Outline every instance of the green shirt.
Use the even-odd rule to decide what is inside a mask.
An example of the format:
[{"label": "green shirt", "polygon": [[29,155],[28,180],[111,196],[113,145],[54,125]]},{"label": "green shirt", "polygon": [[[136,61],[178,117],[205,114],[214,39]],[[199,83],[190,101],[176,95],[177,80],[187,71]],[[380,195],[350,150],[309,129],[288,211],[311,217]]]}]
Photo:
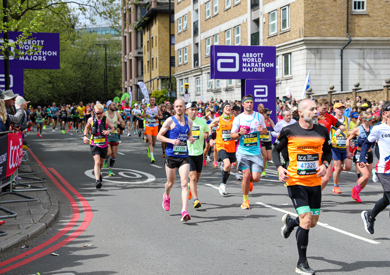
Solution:
[{"label": "green shirt", "polygon": [[36,111],[36,123],[43,123],[43,120],[42,111]]},{"label": "green shirt", "polygon": [[208,126],[204,118],[195,117],[197,118],[193,121],[192,131],[192,135],[195,140],[196,141],[192,144],[188,143],[189,155],[192,156],[198,156],[203,154],[204,138],[204,132],[208,132],[209,130]]}]

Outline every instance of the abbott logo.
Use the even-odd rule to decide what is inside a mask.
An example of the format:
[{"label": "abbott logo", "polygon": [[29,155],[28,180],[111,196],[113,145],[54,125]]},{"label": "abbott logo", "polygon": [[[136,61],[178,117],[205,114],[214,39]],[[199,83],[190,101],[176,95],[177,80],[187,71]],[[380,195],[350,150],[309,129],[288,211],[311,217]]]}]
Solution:
[{"label": "abbott logo", "polygon": [[[217,64],[217,70],[220,72],[238,72],[239,70],[239,54],[237,53],[217,53],[217,57],[231,57],[229,58],[222,58],[218,59]],[[234,63],[235,61],[235,67],[233,68],[222,68],[221,65],[223,63]]]},{"label": "abbott logo", "polygon": [[268,97],[268,86],[266,85],[254,85],[254,93],[255,97]]}]

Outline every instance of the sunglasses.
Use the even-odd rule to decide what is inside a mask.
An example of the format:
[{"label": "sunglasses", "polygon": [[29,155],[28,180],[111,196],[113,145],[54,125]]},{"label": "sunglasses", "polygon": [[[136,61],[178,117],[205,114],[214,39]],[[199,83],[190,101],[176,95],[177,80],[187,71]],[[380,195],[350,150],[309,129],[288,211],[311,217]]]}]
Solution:
[{"label": "sunglasses", "polygon": [[96,115],[100,115],[104,113],[103,112],[95,112]]},{"label": "sunglasses", "polygon": [[372,118],[368,119],[363,119],[366,121],[372,121]]}]

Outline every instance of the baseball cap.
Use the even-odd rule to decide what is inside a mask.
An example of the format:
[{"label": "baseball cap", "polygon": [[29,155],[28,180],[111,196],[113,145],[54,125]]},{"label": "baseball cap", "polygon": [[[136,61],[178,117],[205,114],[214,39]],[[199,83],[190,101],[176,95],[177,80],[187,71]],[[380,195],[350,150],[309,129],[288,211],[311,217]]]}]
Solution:
[{"label": "baseball cap", "polygon": [[335,110],[337,108],[345,107],[344,108],[346,107],[340,102],[339,102],[335,104],[334,105]]},{"label": "baseball cap", "polygon": [[368,103],[365,103],[360,106],[362,107],[369,107]]},{"label": "baseball cap", "polygon": [[351,113],[351,118],[357,119],[359,116],[360,115],[356,112],[352,112],[354,113]]},{"label": "baseball cap", "polygon": [[112,103],[114,102],[110,100],[106,102],[106,106],[108,106]]},{"label": "baseball cap", "polygon": [[197,108],[197,102],[195,101],[190,103],[189,102],[186,106],[186,109],[193,108]]},{"label": "baseball cap", "polygon": [[135,102],[134,106],[138,106],[137,102],[136,104]]},{"label": "baseball cap", "polygon": [[39,109],[41,109],[41,106],[36,107]]}]

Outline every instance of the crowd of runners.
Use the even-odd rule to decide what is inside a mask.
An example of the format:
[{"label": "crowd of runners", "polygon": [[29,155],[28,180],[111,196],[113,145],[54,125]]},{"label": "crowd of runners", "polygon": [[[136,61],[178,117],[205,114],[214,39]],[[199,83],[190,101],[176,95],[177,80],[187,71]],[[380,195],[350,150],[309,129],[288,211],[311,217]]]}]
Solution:
[{"label": "crowd of runners", "polygon": [[355,162],[357,182],[351,191],[351,198],[358,203],[362,203],[361,195],[371,176],[375,182],[381,181],[384,191],[383,197],[375,205],[371,211],[363,211],[361,215],[365,229],[370,234],[374,234],[374,224],[376,216],[390,204],[390,102],[381,102],[374,112],[362,104],[353,111],[350,104],[341,101],[331,102],[325,97],[317,100],[306,99],[286,105],[280,101],[277,110],[277,122],[271,119],[272,111],[259,104],[255,111],[253,96],[247,95],[239,102],[225,102],[202,104],[196,102],[186,103],[179,98],[172,104],[168,102],[158,105],[152,96],[148,104],[120,104],[110,101],[104,103],[72,104],[57,106],[54,102],[51,107],[40,107],[30,110],[30,119],[36,126],[38,136],[42,137],[42,131],[48,129],[54,132],[59,127],[63,134],[72,131],[83,133],[83,142],[90,145],[94,161],[95,186],[99,190],[102,186],[101,168],[108,168],[108,175],[112,176],[118,148],[121,142],[121,135],[137,135],[145,141],[145,156],[151,164],[156,161],[155,151],[156,141],[160,141],[167,177],[162,205],[165,211],[170,211],[171,190],[175,182],[177,169],[180,177],[182,207],[181,214],[181,222],[190,221],[191,217],[187,210],[188,201],[192,199],[194,209],[198,209],[202,206],[196,185],[201,177],[202,168],[212,162],[213,166],[220,168],[221,178],[218,192],[225,197],[228,193],[227,182],[233,170],[237,180],[241,180],[243,198],[241,208],[245,210],[250,210],[249,194],[262,177],[266,176],[265,169],[270,164],[276,165],[279,180],[287,186],[288,194],[292,201],[298,215],[295,219],[288,214],[283,216],[282,236],[287,239],[297,226],[296,236],[299,258],[295,272],[303,274],[314,274],[308,263],[306,256],[310,228],[316,227],[321,211],[321,193],[333,176],[332,192],[337,195],[344,191],[340,182],[341,171],[350,171]]}]

